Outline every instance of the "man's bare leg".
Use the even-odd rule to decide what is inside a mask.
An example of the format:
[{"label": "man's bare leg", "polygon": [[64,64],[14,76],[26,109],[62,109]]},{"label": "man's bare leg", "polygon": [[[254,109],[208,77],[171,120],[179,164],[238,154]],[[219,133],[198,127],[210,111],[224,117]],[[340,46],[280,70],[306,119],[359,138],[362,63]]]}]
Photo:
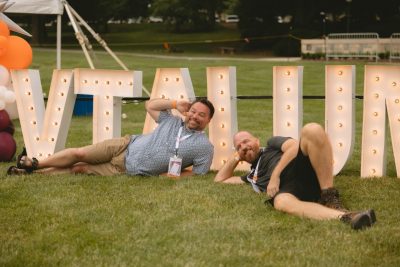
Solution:
[{"label": "man's bare leg", "polygon": [[42,174],[70,174],[72,173],[71,168],[61,168],[49,167],[51,168],[46,168],[40,169],[33,171],[33,173]]},{"label": "man's bare leg", "polygon": [[301,132],[300,145],[302,152],[307,156],[309,156],[312,165],[317,175],[320,186],[322,190],[333,187],[333,154],[331,144],[323,128],[319,124],[313,123],[309,123],[304,126]]},{"label": "man's bare leg", "polygon": [[[51,168],[59,168],[63,169],[66,168],[71,168],[75,164],[79,162],[84,162],[87,160],[85,150],[82,148],[68,148],[54,154],[49,157],[40,160],[37,167],[38,169]],[[26,157],[22,157],[21,161],[25,161],[24,165],[28,167],[32,165],[32,160]]]},{"label": "man's bare leg", "polygon": [[321,197],[319,202],[329,208],[341,210],[346,210],[340,200],[339,193],[333,184],[333,154],[331,144],[327,135],[322,127],[319,124],[311,123],[304,126],[301,133],[301,140],[300,146],[303,153],[309,157],[311,164],[316,174],[321,190]]},{"label": "man's bare leg", "polygon": [[291,194],[289,193],[281,193],[276,196],[274,200],[274,205],[275,209],[285,212],[292,215],[313,219],[319,220],[340,219],[341,216],[345,214],[345,212],[329,208],[317,203],[301,201]]},{"label": "man's bare leg", "polygon": [[86,167],[90,165],[82,162],[80,162],[75,164],[71,167],[63,168],[54,167],[39,169],[35,171],[34,172],[34,173],[45,174],[70,174],[87,173],[88,169]]},{"label": "man's bare leg", "polygon": [[326,207],[317,203],[312,202],[308,202],[302,201],[298,199],[293,195],[289,193],[281,193],[276,196],[274,200],[274,206],[276,209],[289,214],[301,217],[319,220],[328,220],[335,219],[350,224],[351,228],[356,230],[363,229],[367,227],[371,227],[376,221],[376,217],[375,213],[372,209],[363,211],[353,212],[346,212]]}]

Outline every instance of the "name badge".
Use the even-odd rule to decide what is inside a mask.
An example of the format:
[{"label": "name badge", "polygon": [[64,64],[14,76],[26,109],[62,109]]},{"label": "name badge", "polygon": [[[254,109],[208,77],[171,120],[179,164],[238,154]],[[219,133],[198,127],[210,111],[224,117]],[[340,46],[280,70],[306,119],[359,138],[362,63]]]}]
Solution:
[{"label": "name badge", "polygon": [[172,157],[171,157],[169,162],[168,175],[171,176],[175,177],[179,177],[181,173],[182,161],[182,159],[176,156]]}]

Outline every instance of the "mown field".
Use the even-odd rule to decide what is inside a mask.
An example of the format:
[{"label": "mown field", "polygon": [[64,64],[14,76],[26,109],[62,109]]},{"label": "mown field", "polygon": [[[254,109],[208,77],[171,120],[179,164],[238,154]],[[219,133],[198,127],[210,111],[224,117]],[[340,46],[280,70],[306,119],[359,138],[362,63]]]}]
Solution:
[{"label": "mown field", "polygon": [[[133,177],[124,175],[112,177],[102,177],[75,175],[9,177],[5,175],[8,163],[0,163],[0,266],[7,266],[258,266],[400,266],[400,181],[397,177],[390,142],[388,150],[388,168],[386,177],[371,179],[360,179],[360,158],[362,114],[362,100],[356,100],[356,140],[354,152],[342,172],[335,178],[335,182],[342,195],[344,205],[353,210],[375,208],[378,221],[373,228],[358,232],[351,230],[349,226],[337,221],[317,221],[293,217],[279,212],[263,203],[267,196],[255,194],[250,187],[244,185],[232,186],[212,183],[215,172],[202,176],[173,180],[163,177]],[[272,67],[278,65],[304,65],[304,95],[324,95],[324,64],[355,64],[357,73],[357,94],[362,96],[364,66],[367,62],[325,62],[315,61],[281,62],[224,58],[198,58],[194,55],[183,54],[173,58],[156,57],[125,53],[118,54],[129,68],[143,71],[143,84],[151,91],[156,68],[167,67],[188,67],[197,96],[206,96],[206,66],[235,66],[237,70],[237,95],[272,95]],[[251,131],[263,141],[272,134],[272,100],[238,100],[238,129]],[[128,116],[122,120],[122,135],[141,133],[145,116],[144,103],[126,103],[121,111]],[[73,117],[66,146],[73,147],[91,143],[92,117]],[[52,70],[55,66],[55,52],[51,50],[35,50],[32,68],[40,70],[44,92],[48,92]],[[324,124],[324,100],[308,100],[304,101],[304,123],[314,121]],[[83,54],[76,51],[64,51],[63,56],[63,68],[87,67]],[[101,53],[96,53],[97,68],[118,68],[110,58]],[[14,120],[19,152],[22,147],[22,135],[18,120]]]}]

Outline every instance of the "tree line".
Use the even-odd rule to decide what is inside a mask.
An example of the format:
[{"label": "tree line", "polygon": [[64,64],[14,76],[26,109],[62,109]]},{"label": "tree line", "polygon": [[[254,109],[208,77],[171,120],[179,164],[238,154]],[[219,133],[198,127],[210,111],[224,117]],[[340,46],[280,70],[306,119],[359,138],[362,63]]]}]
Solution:
[{"label": "tree line", "polygon": [[382,0],[378,1],[366,0],[241,0],[122,0],[118,1],[108,0],[69,0],[70,4],[86,19],[98,23],[105,23],[110,19],[125,19],[135,17],[147,17],[151,15],[161,17],[169,30],[176,32],[210,31],[214,29],[216,25],[215,15],[223,13],[237,14],[240,19],[238,27],[243,37],[262,36],[266,35],[288,33],[288,32],[297,33],[305,37],[315,37],[335,32],[377,32],[383,36],[387,36],[394,32],[399,31],[400,13],[400,0]]},{"label": "tree line", "polygon": [[[320,38],[330,33],[357,32],[376,32],[382,37],[387,37],[396,32],[400,32],[400,0],[382,0],[378,1],[366,0],[121,0],[117,1],[111,0],[69,0],[70,5],[99,32],[107,32],[107,23],[110,19],[119,20],[126,20],[130,18],[147,18],[151,16],[161,17],[167,30],[178,33],[189,32],[205,32],[212,31],[217,28],[216,16],[223,14],[237,14],[240,20],[237,25],[242,38],[250,41],[245,45],[245,49],[255,50],[259,47],[276,46],[278,51],[281,48],[287,52],[292,50],[298,53],[298,40],[291,38]],[[37,18],[37,15],[32,21],[32,31],[35,38],[41,39],[46,32],[44,28],[44,23],[55,18],[50,16]],[[269,39],[275,36],[288,36],[275,39]],[[69,20],[64,19],[64,24]]]}]

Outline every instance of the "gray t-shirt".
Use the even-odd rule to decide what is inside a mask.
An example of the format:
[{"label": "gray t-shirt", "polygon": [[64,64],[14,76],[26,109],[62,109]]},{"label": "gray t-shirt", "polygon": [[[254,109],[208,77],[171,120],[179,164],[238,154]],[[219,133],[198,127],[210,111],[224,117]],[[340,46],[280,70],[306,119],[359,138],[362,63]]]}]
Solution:
[{"label": "gray t-shirt", "polygon": [[[260,162],[257,175],[258,179],[255,184],[261,192],[265,192],[269,183],[272,173],[281,158],[283,153],[281,149],[284,142],[291,138],[289,137],[275,136],[270,138],[267,142],[267,147],[261,150],[259,155],[256,159],[251,166],[251,170],[248,174],[241,177],[242,180],[247,183],[252,183],[251,181],[253,178],[258,161],[260,160]],[[253,185],[253,188],[256,192],[256,187],[255,189]]]},{"label": "gray t-shirt", "polygon": [[158,120],[159,125],[152,133],[144,135],[133,135],[127,149],[125,160],[125,165],[127,174],[134,175],[146,175],[148,176],[157,175],[168,172],[169,159],[175,155],[175,147],[176,141],[180,127],[183,125],[181,137],[182,141],[179,144],[178,157],[182,159],[182,170],[187,167],[193,165],[192,171],[196,174],[204,174],[208,172],[212,163],[213,153],[213,146],[208,139],[204,132],[194,131],[187,129],[183,123],[181,118],[174,116],[168,111],[161,111]]}]

